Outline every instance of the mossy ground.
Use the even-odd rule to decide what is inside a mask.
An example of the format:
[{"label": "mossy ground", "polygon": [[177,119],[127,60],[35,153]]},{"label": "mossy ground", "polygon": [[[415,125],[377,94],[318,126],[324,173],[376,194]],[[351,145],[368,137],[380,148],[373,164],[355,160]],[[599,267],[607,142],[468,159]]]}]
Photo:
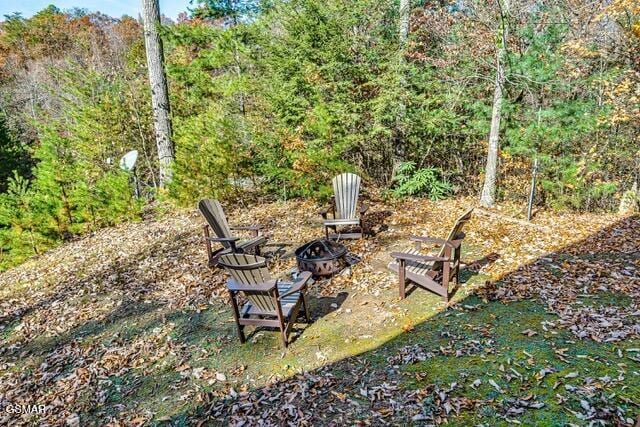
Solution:
[{"label": "mossy ground", "polygon": [[[554,330],[546,332],[542,329],[542,322],[555,320],[556,316],[546,313],[544,306],[531,301],[516,302],[505,304],[498,302],[485,303],[474,297],[466,301],[476,308],[447,316],[439,315],[422,324],[411,333],[403,336],[395,346],[415,344],[436,350],[451,344],[451,338],[442,336],[442,332],[451,331],[456,334],[454,348],[463,348],[469,341],[492,342],[474,354],[457,357],[450,355],[439,355],[405,368],[405,386],[411,388],[433,383],[446,388],[449,384],[466,379],[467,384],[477,379],[483,381],[476,389],[468,386],[456,390],[456,394],[473,399],[487,400],[486,404],[474,410],[464,411],[461,416],[451,418],[452,425],[508,425],[508,421],[499,416],[501,403],[510,399],[521,399],[529,395],[544,404],[544,408],[527,411],[516,420],[525,425],[582,425],[585,421],[572,413],[581,411],[579,396],[566,390],[565,385],[582,386],[586,378],[592,378],[604,388],[611,401],[636,416],[639,412],[637,405],[640,394],[640,365],[625,356],[632,354],[624,350],[638,348],[640,340],[629,340],[619,343],[599,343],[589,340],[578,340],[570,332]],[[605,386],[600,378],[618,378],[622,374],[625,380]],[[549,368],[554,370],[540,379],[540,371]],[[489,382],[492,378],[503,392],[498,392]],[[536,335],[523,334],[524,329],[535,331]],[[505,373],[514,378],[505,382]],[[559,404],[559,395],[567,399]]]}]

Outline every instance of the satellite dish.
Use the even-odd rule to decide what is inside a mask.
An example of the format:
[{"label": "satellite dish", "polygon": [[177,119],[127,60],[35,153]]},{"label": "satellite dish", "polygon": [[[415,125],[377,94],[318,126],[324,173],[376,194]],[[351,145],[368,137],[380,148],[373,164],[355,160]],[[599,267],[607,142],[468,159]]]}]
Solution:
[{"label": "satellite dish", "polygon": [[138,151],[136,150],[132,150],[125,154],[120,161],[120,168],[126,171],[133,171],[138,155]]}]

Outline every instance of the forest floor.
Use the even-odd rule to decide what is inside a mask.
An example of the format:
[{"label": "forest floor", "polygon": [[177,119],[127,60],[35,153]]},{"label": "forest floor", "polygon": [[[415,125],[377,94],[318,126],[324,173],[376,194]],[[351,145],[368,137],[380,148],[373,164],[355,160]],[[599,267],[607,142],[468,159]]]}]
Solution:
[{"label": "forest floor", "polygon": [[[286,352],[280,347],[277,331],[255,330],[246,344],[239,344],[221,270],[208,269],[200,232],[203,220],[193,209],[173,212],[162,217],[105,229],[69,243],[0,274],[0,410],[0,424],[135,425],[149,424],[342,425],[424,424],[477,425],[583,425],[599,421],[608,425],[634,425],[640,416],[640,218],[609,215],[538,213],[532,225],[504,219],[517,216],[516,208],[507,206],[491,211],[477,211],[467,228],[463,248],[463,282],[448,307],[439,297],[418,288],[404,300],[398,299],[397,278],[386,269],[390,251],[409,246],[409,234],[444,237],[454,221],[475,200],[459,199],[438,202],[410,199],[399,202],[373,201],[371,210],[381,230],[375,237],[346,243],[350,251],[362,260],[330,280],[317,281],[310,288],[313,323],[302,329]],[[262,224],[277,242],[299,244],[322,235],[317,204],[297,200],[228,211],[232,224]],[[44,414],[11,415],[6,409],[9,404],[44,404]],[[296,263],[290,258],[273,263],[273,273],[286,278]]]}]

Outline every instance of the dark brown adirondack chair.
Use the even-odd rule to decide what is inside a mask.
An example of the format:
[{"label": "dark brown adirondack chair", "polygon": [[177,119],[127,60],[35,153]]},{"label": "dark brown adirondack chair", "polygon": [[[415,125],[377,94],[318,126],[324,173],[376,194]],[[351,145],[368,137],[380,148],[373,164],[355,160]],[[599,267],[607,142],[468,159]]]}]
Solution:
[{"label": "dark brown adirondack chair", "polygon": [[[312,278],[311,272],[302,272],[294,282],[287,282],[272,278],[266,266],[266,259],[255,255],[246,254],[229,253],[220,256],[219,265],[223,266],[229,273],[231,277],[227,280],[227,287],[231,297],[239,338],[243,344],[246,340],[244,329],[245,325],[263,326],[280,328],[282,345],[286,348],[289,343],[288,338],[291,330],[297,319],[301,306],[304,310],[306,324],[311,322],[307,298],[305,293],[308,281]],[[247,301],[241,309],[237,298],[241,291],[246,297]]]},{"label": "dark brown adirondack chair", "polygon": [[[333,186],[334,194],[331,201],[330,207],[320,212],[323,218],[323,223],[325,230],[325,234],[327,238],[362,238],[364,234],[365,230],[364,216],[369,207],[362,203],[358,209],[358,202],[361,180],[358,175],[351,173],[344,173],[335,177],[332,182]],[[358,231],[351,233],[342,233],[338,234],[338,227],[345,227],[356,226]],[[332,218],[328,218],[328,212],[332,212]],[[333,230],[334,234],[330,236],[329,229]]]},{"label": "dark brown adirondack chair", "polygon": [[[389,264],[389,268],[399,274],[399,291],[401,299],[406,297],[406,284],[408,280],[441,296],[448,302],[450,297],[449,290],[449,282],[453,281],[457,286],[459,279],[461,244],[465,236],[461,229],[471,217],[473,207],[458,218],[446,239],[413,236],[409,238],[416,243],[416,247],[406,252],[392,252],[391,256],[396,259]],[[421,254],[421,247],[422,243],[442,245],[437,256],[425,255]]]},{"label": "dark brown adirondack chair", "polygon": [[[233,252],[243,253],[250,252],[260,255],[260,246],[264,245],[267,240],[266,236],[260,234],[261,227],[256,225],[241,227],[230,227],[223,209],[219,201],[210,199],[203,199],[198,204],[199,209],[207,223],[203,228],[203,230],[209,266],[213,267],[217,265],[219,257],[223,254]],[[251,234],[251,238],[242,240],[238,237],[232,235],[232,231],[249,231]],[[222,247],[216,250],[212,249],[212,242],[220,243]],[[216,237],[210,237],[210,231],[212,230]]]}]

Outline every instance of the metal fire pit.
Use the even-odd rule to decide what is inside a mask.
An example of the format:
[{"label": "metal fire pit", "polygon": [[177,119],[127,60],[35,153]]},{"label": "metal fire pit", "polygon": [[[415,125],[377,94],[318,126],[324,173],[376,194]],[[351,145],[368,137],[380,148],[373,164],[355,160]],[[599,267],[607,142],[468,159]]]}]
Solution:
[{"label": "metal fire pit", "polygon": [[339,243],[326,239],[318,239],[307,243],[299,248],[295,251],[299,271],[309,271],[315,276],[329,276],[341,270],[346,264],[344,259],[347,252],[346,247]]}]

